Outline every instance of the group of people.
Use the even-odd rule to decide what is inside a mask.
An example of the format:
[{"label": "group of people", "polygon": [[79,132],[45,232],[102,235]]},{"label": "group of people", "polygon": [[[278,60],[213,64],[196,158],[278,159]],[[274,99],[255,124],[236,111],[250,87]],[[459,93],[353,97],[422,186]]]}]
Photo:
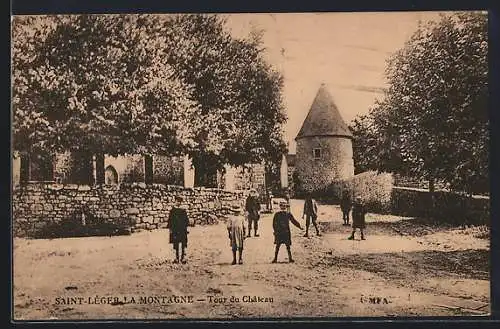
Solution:
[{"label": "group of people", "polygon": [[[245,238],[250,237],[251,224],[255,229],[254,236],[258,237],[257,230],[258,216],[247,210],[248,224],[248,236],[246,233],[245,222],[241,207],[236,205],[231,208],[231,214],[227,221],[227,228],[229,240],[233,255],[232,265],[239,264],[243,264],[243,254]],[[291,239],[290,222],[301,230],[303,229],[300,224],[287,209],[288,205],[286,201],[279,202],[280,210],[276,212],[273,218],[274,241],[275,247],[275,254],[272,263],[277,263],[280,246],[285,244],[288,254],[289,262],[294,262],[291,251]]]},{"label": "group of people", "polygon": [[[258,199],[258,194],[252,189],[250,194],[247,198],[245,203],[246,221],[242,213],[243,209],[237,205],[232,206],[227,221],[227,230],[229,241],[233,256],[232,265],[243,264],[244,239],[251,237],[252,228],[255,237],[259,237],[258,233],[261,205]],[[167,228],[170,232],[169,241],[173,246],[176,256],[174,263],[185,263],[189,222],[186,210],[181,207],[183,199],[178,195],[176,202],[169,215]],[[288,262],[294,262],[291,251],[291,238],[290,223],[303,231],[302,225],[293,217],[290,208],[289,198],[279,202],[279,211],[274,214],[273,221],[275,252],[272,263],[276,263],[281,245],[285,244],[288,254]],[[366,209],[358,197],[352,203],[348,193],[343,193],[340,206],[343,213],[344,225],[349,225],[349,214],[352,210],[353,230],[348,239],[353,241],[356,229],[360,228],[361,239],[365,240],[364,234]],[[307,196],[304,203],[302,218],[306,217],[306,231],[303,237],[309,237],[309,227],[312,222],[318,236],[321,235],[317,224],[318,208],[316,201],[311,196]]]},{"label": "group of people", "polygon": [[[236,205],[231,208],[231,214],[227,221],[227,229],[233,256],[232,265],[243,263],[243,257],[244,241],[246,237],[251,237],[252,226],[254,230],[254,237],[259,237],[258,230],[258,224],[260,217],[260,213],[261,207],[256,190],[252,189],[245,203],[245,210],[247,214],[248,226],[248,233],[246,230],[244,218],[242,215],[242,209]],[[282,244],[286,246],[288,254],[289,262],[294,262],[291,252],[291,240],[290,223],[303,230],[300,224],[289,211],[289,202],[285,201],[279,202],[280,211],[276,212],[273,218],[274,241],[275,245],[275,254],[272,263],[276,263],[278,258],[279,250]]]}]

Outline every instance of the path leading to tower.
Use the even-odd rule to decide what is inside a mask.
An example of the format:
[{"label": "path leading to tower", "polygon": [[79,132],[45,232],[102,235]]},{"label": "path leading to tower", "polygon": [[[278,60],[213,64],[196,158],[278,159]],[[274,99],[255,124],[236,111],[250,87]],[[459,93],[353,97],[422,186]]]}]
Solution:
[{"label": "path leading to tower", "polygon": [[[260,222],[260,236],[246,239],[244,265],[230,265],[231,253],[224,224],[190,228],[187,264],[173,264],[167,231],[140,232],[127,236],[37,240],[14,239],[14,302],[16,319],[43,319],[196,318],[361,316],[472,315],[487,313],[489,308],[489,241],[477,238],[468,230],[434,228],[416,224],[397,217],[368,215],[367,241],[347,241],[350,229],[341,225],[340,210],[334,206],[320,206],[318,215],[324,235],[305,238],[300,230],[292,227],[292,249],[296,263],[287,263],[286,249],[281,250],[278,264],[270,264],[273,256],[272,214],[264,214]],[[292,200],[292,211],[302,224],[300,200]],[[192,296],[193,303],[176,303],[172,296]]]}]

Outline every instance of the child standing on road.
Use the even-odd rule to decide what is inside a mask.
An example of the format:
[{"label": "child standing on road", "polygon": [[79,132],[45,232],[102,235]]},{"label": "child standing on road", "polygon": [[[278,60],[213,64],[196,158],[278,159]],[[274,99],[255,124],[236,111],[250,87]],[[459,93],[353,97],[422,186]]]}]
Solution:
[{"label": "child standing on road", "polygon": [[244,244],[245,236],[245,224],[244,218],[241,214],[241,208],[238,206],[233,206],[231,209],[232,215],[229,216],[227,223],[228,236],[230,241],[230,245],[232,249],[233,257],[232,265],[236,265],[236,254],[238,251],[238,263],[243,264],[242,256]]},{"label": "child standing on road", "polygon": [[352,218],[353,222],[352,227],[353,228],[351,236],[347,239],[352,240],[354,240],[354,235],[356,231],[356,227],[360,229],[361,236],[361,240],[365,240],[364,234],[365,222],[366,209],[360,197],[357,197],[353,205],[352,210]]},{"label": "child standing on road", "polygon": [[308,195],[305,200],[302,218],[306,217],[306,232],[304,236],[304,237],[308,237],[308,232],[311,221],[316,230],[317,236],[321,235],[318,228],[317,222],[318,213],[318,209],[316,201],[313,199],[311,195]]},{"label": "child standing on road", "polygon": [[250,194],[247,198],[245,204],[245,210],[247,211],[248,225],[248,236],[249,238],[251,233],[252,227],[252,223],[254,228],[254,236],[259,238],[258,229],[258,222],[260,218],[259,210],[261,210],[261,206],[258,198],[258,194],[255,189],[251,189]]},{"label": "child standing on road", "polygon": [[187,239],[188,231],[187,229],[189,224],[188,216],[186,210],[181,207],[183,200],[182,196],[176,196],[176,203],[170,212],[168,220],[167,228],[170,230],[169,241],[173,246],[176,256],[174,263],[179,263],[179,244],[181,247],[181,255],[180,260],[183,264],[186,262],[185,257],[185,251],[187,247],[188,237]]},{"label": "child standing on road", "polygon": [[349,192],[345,190],[346,191],[343,191],[341,200],[340,205],[341,210],[343,214],[343,225],[349,225],[349,213],[351,209],[352,205],[351,196],[350,198]]},{"label": "child standing on road", "polygon": [[291,241],[290,222],[297,227],[302,230],[300,223],[295,219],[291,213],[287,211],[287,203],[283,200],[280,204],[280,209],[274,216],[273,221],[273,225],[275,241],[274,242],[276,246],[275,249],[275,255],[272,263],[277,263],[278,254],[281,244],[285,244],[287,249],[290,264],[294,262],[291,252]]}]

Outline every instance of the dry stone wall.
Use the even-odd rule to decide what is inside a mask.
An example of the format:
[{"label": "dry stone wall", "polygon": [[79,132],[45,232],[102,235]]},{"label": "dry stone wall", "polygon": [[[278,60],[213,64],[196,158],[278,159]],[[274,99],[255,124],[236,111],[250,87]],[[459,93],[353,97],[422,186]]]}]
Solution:
[{"label": "dry stone wall", "polygon": [[117,223],[126,224],[135,229],[145,229],[149,230],[166,227],[168,216],[177,195],[185,198],[183,206],[187,209],[189,218],[192,225],[215,224],[228,213],[231,205],[236,204],[242,205],[246,197],[246,191],[238,191],[232,192],[215,189],[199,188],[188,188],[158,184],[148,185],[141,183],[122,184],[111,186],[90,186],[86,185],[33,183],[13,190],[13,234],[20,237],[33,235],[49,223],[72,219],[79,220],[81,213],[85,209],[94,217]]}]

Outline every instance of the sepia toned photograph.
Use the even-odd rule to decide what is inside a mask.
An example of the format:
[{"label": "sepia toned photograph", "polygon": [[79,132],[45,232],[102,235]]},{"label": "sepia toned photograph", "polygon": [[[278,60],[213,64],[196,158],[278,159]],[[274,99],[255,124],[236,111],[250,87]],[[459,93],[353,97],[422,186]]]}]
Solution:
[{"label": "sepia toned photograph", "polygon": [[373,317],[381,318],[490,316],[491,312],[490,285],[490,202],[488,90],[488,13],[479,11],[399,12],[204,14],[129,14],[11,15],[11,151],[12,315],[14,321],[109,320],[236,320]]}]

